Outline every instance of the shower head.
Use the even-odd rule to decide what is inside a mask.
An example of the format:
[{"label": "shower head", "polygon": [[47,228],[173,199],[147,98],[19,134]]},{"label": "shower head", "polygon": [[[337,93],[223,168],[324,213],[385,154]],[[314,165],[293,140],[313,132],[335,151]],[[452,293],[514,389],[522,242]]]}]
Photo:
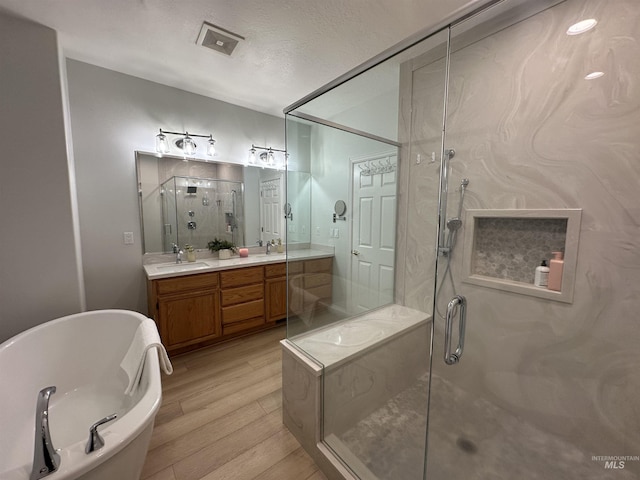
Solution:
[{"label": "shower head", "polygon": [[454,231],[459,229],[462,225],[462,221],[461,219],[457,217],[453,217],[448,220],[446,225],[448,229]]},{"label": "shower head", "polygon": [[461,182],[461,188],[465,188],[467,187],[469,183],[469,179],[467,178],[463,178]]}]

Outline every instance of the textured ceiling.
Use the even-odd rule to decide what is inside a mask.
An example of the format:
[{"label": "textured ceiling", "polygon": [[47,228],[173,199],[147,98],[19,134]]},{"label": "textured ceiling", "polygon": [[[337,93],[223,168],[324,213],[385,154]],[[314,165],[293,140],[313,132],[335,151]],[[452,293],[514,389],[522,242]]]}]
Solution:
[{"label": "textured ceiling", "polygon": [[[71,58],[275,115],[281,115],[283,108],[412,34],[434,24],[465,4],[468,0],[128,0],[0,0],[0,11],[29,19],[56,30],[65,55]],[[230,57],[196,45],[197,36],[204,21],[226,29],[245,38]]]}]

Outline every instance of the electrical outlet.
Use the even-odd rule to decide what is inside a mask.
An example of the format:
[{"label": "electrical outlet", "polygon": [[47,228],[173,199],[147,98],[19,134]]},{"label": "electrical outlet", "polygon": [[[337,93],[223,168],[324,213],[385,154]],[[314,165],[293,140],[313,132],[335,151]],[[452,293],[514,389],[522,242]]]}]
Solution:
[{"label": "electrical outlet", "polygon": [[124,244],[126,245],[130,245],[134,244],[134,239],[133,232],[124,232],[123,235]]}]

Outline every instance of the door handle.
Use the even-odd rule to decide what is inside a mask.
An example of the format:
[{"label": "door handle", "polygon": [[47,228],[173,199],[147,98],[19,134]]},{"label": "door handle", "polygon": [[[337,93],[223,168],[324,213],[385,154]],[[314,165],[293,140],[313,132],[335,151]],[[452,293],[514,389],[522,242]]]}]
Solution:
[{"label": "door handle", "polygon": [[352,254],[358,256],[360,255],[360,252],[359,251],[354,249],[354,250],[351,251]]},{"label": "door handle", "polygon": [[[444,355],[444,360],[447,365],[453,365],[458,363],[463,353],[466,322],[466,297],[457,294],[448,304],[447,309],[445,324]],[[458,312],[459,323],[458,326],[458,344],[455,351],[452,354],[452,337],[453,321],[456,311]]]}]

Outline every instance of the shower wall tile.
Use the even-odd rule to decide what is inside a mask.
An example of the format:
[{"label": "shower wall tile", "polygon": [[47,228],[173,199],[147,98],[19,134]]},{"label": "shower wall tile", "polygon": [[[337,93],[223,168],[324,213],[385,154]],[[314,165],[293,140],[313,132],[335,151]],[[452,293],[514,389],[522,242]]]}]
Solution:
[{"label": "shower wall tile", "polygon": [[[324,411],[330,413],[324,417],[324,436],[332,434],[339,436],[386,402],[391,398],[415,383],[417,379],[426,373],[427,366],[424,353],[425,341],[429,332],[429,323],[425,322],[390,341],[382,343],[377,347],[361,353],[354,359],[336,366],[325,367],[324,376]],[[426,411],[426,401],[422,408]]]},{"label": "shower wall tile", "polygon": [[[573,304],[564,304],[462,283],[461,266],[465,235],[470,234],[462,228],[448,268],[442,258],[439,265],[441,290],[436,303],[441,314],[454,292],[468,297],[466,350],[460,364],[453,369],[434,356],[434,371],[464,389],[471,396],[483,399],[580,448],[588,459],[592,455],[640,455],[640,417],[636,403],[640,388],[640,330],[637,325],[640,300],[640,205],[637,194],[640,177],[640,25],[636,0],[570,0],[453,52],[445,145],[457,152],[450,165],[449,212],[457,212],[460,179],[469,178],[464,209],[547,209],[582,208],[582,215]],[[413,112],[405,137],[411,139],[407,198],[406,253],[403,274],[405,305],[428,311],[432,300],[439,165],[426,162],[415,164],[415,153],[439,152],[441,119],[436,110],[444,95],[436,72],[443,67],[437,61],[412,72]],[[564,33],[577,18],[598,18],[596,29],[571,38]],[[434,352],[441,352],[443,319],[435,314]],[[602,464],[588,462],[592,478],[605,478]],[[640,477],[640,462],[629,462],[624,469]],[[597,69],[606,73],[600,79],[584,80],[585,75]],[[436,416],[446,414],[435,398],[430,413]]]}]

